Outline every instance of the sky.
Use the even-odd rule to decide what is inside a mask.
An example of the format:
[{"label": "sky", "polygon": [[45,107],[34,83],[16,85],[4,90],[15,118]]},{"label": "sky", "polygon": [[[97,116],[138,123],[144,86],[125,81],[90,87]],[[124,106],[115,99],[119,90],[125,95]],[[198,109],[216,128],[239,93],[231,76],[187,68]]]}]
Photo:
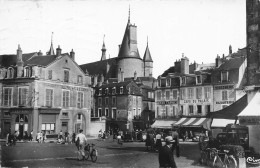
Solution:
[{"label": "sky", "polygon": [[119,49],[117,46],[121,44],[128,19],[130,7],[130,23],[137,25],[137,40],[139,53],[142,59],[148,42],[148,44],[153,61],[153,76],[156,78],[173,65],[175,61],[181,59],[182,53],[189,58],[190,63],[194,61],[198,63],[214,63],[217,55],[228,54],[230,44],[234,52],[246,46],[246,0],[140,0],[75,0],[51,0],[21,1],[15,0],[11,1],[5,0],[0,0],[0,55],[5,54],[15,54],[19,43],[24,53],[36,52],[40,50],[45,53],[49,50],[52,38],[55,51],[58,46],[62,49],[62,53],[68,53],[73,49],[75,52],[75,60],[79,65],[98,61],[101,59],[101,48],[104,40],[106,47],[107,58],[117,57]]}]

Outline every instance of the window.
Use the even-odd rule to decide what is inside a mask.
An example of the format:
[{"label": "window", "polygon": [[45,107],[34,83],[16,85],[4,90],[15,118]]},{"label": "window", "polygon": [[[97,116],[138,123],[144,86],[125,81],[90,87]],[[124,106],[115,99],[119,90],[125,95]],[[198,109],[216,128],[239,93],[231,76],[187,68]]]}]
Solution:
[{"label": "window", "polygon": [[181,78],[181,84],[184,85],[186,84],[186,77],[184,76],[182,77]]},{"label": "window", "polygon": [[31,71],[30,67],[25,67],[24,72],[24,77],[30,77],[31,75]]},{"label": "window", "polygon": [[142,98],[140,97],[138,97],[137,100],[137,106],[140,107],[142,102]]},{"label": "window", "polygon": [[224,71],[222,72],[221,73],[221,78],[222,82],[227,82],[228,80],[228,71]]},{"label": "window", "polygon": [[166,106],[166,116],[169,116],[170,108],[169,106]]},{"label": "window", "polygon": [[3,102],[4,104],[2,105],[6,106],[10,106],[8,107],[12,106],[12,88],[4,88],[3,91],[3,100],[4,98]]},{"label": "window", "polygon": [[107,107],[105,110],[105,116],[107,116],[108,118],[109,114],[109,109]]},{"label": "window", "polygon": [[197,99],[201,99],[202,97],[202,88],[196,88],[196,92],[197,96],[196,94],[197,98]]},{"label": "window", "polygon": [[53,90],[51,89],[46,89],[46,104],[44,104],[48,107],[52,107],[53,103]]},{"label": "window", "polygon": [[116,93],[116,88],[114,86],[112,89],[112,94],[115,95]]},{"label": "window", "polygon": [[8,68],[7,74],[7,78],[14,78],[14,69],[12,68]]},{"label": "window", "polygon": [[161,85],[161,80],[158,80],[158,87],[162,86]]},{"label": "window", "polygon": [[175,116],[176,116],[176,111],[175,106],[172,106],[172,115]]},{"label": "window", "polygon": [[173,99],[177,99],[177,90],[173,90]]},{"label": "window", "polygon": [[71,92],[64,90],[63,91],[63,103],[62,104],[64,108],[70,107],[69,106],[69,93]]},{"label": "window", "polygon": [[157,100],[161,100],[161,91],[157,91]]},{"label": "window", "polygon": [[52,78],[52,70],[49,70],[48,73],[48,79],[51,80]]},{"label": "window", "polygon": [[78,75],[78,84],[82,84],[83,83],[83,79],[81,75]]},{"label": "window", "polygon": [[9,112],[4,112],[4,117],[10,117],[11,115],[11,113]]},{"label": "window", "polygon": [[108,106],[109,104],[109,98],[107,96],[105,99],[105,105]]},{"label": "window", "polygon": [[189,114],[193,114],[193,105],[189,105]]},{"label": "window", "polygon": [[201,115],[202,113],[202,106],[201,105],[197,105],[197,114]]},{"label": "window", "polygon": [[77,121],[82,121],[82,114],[77,114]]},{"label": "window", "polygon": [[98,110],[98,117],[101,117],[102,115],[102,109],[100,107]]},{"label": "window", "polygon": [[135,117],[137,115],[136,110],[137,109],[133,108],[133,113]]},{"label": "window", "polygon": [[169,100],[170,98],[170,91],[166,91],[166,100]]},{"label": "window", "polygon": [[102,95],[102,88],[100,88],[99,91],[99,95]]},{"label": "window", "polygon": [[138,108],[138,115],[141,115],[141,108]]},{"label": "window", "polygon": [[222,100],[228,100],[228,92],[225,90],[223,90],[222,93]]},{"label": "window", "polygon": [[109,91],[109,89],[107,87],[105,90],[105,94],[108,95]]},{"label": "window", "polygon": [[120,94],[123,94],[123,87],[124,86],[120,87]]},{"label": "window", "polygon": [[193,99],[193,88],[188,88],[188,99]]},{"label": "window", "polygon": [[202,83],[201,76],[199,74],[197,77],[196,75],[196,80],[197,84],[201,84]]},{"label": "window", "polygon": [[208,114],[210,111],[210,105],[206,105],[205,108],[205,114]]},{"label": "window", "polygon": [[211,92],[211,88],[210,87],[206,87],[204,88],[205,92],[204,90],[205,95],[205,99],[209,99],[210,97]]},{"label": "window", "polygon": [[112,109],[112,118],[114,118],[115,120],[116,116],[116,109]]},{"label": "window", "polygon": [[136,105],[136,96],[133,96],[133,107],[137,106]]},{"label": "window", "polygon": [[181,105],[180,115],[183,115],[184,109],[183,105],[182,107]]},{"label": "window", "polygon": [[154,93],[152,92],[148,92],[148,98],[153,99],[154,97]]},{"label": "window", "polygon": [[83,108],[83,92],[78,92],[77,97],[77,108]]},{"label": "window", "polygon": [[63,112],[62,115],[64,117],[68,117],[68,112]]},{"label": "window", "polygon": [[171,85],[170,82],[170,78],[167,78],[166,81],[166,87],[170,86]]},{"label": "window", "polygon": [[184,100],[186,95],[185,94],[185,89],[181,89],[180,92],[181,90],[181,99]]},{"label": "window", "polygon": [[101,106],[102,106],[102,98],[100,96],[98,99],[98,105]]},{"label": "window", "polygon": [[28,92],[28,88],[19,88],[19,102],[18,100],[19,106],[26,106],[27,104]]},{"label": "window", "polygon": [[46,134],[51,134],[55,132],[55,123],[42,123],[42,125],[41,129],[43,132],[44,130]]},{"label": "window", "polygon": [[116,103],[116,97],[112,97],[112,105],[114,105],[115,107]]},{"label": "window", "polygon": [[64,82],[69,82],[69,71],[68,70],[64,70]]}]

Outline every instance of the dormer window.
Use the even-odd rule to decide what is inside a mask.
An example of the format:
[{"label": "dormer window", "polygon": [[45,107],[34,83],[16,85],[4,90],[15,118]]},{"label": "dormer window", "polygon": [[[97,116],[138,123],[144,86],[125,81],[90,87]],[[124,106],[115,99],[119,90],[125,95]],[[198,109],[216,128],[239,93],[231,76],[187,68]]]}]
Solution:
[{"label": "dormer window", "polygon": [[124,86],[120,87],[120,94],[123,94],[123,87]]},{"label": "dormer window", "polygon": [[11,66],[9,69],[8,67],[7,78],[14,78],[14,70]]},{"label": "dormer window", "polygon": [[107,87],[105,90],[105,91],[106,96],[109,92],[109,89]]},{"label": "dormer window", "polygon": [[102,88],[100,88],[99,91],[99,95],[102,95]]},{"label": "dormer window", "polygon": [[171,85],[170,80],[170,78],[167,78],[166,81],[166,87],[169,87]]},{"label": "dormer window", "polygon": [[186,84],[186,77],[184,76],[182,77],[181,78],[181,84],[184,85]]},{"label": "dormer window", "polygon": [[112,94],[115,95],[116,93],[116,88],[114,86],[112,89]]},{"label": "dormer window", "polygon": [[24,72],[24,77],[30,77],[31,75],[31,71],[30,67],[25,67]]},{"label": "dormer window", "polygon": [[201,75],[197,75],[196,78],[196,82],[197,84],[201,84],[202,82],[202,81],[201,77],[202,79]]},{"label": "dormer window", "polygon": [[221,74],[221,81],[223,82],[227,82],[228,80],[228,71],[222,71]]}]

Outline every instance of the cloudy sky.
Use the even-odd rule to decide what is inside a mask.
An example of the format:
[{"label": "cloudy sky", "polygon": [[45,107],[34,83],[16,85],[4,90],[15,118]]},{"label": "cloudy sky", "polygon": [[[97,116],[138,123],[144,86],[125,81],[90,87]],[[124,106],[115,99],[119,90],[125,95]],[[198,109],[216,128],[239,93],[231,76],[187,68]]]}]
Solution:
[{"label": "cloudy sky", "polygon": [[175,61],[181,58],[182,53],[189,58],[190,62],[205,63],[213,63],[217,55],[228,54],[228,48],[231,44],[234,52],[239,48],[243,48],[246,44],[246,11],[245,0],[139,0],[111,0],[107,1],[103,0],[79,0],[71,1],[67,0],[37,1],[15,1],[0,0],[0,55],[5,54],[15,54],[19,43],[24,53],[39,51],[46,53],[50,46],[52,31],[53,33],[53,42],[55,50],[59,44],[63,52],[70,52],[72,48],[75,52],[76,62],[82,64],[99,61],[101,57],[101,49],[104,35],[104,39],[107,50],[107,57],[117,57],[118,53],[118,46],[122,41],[128,18],[128,11],[130,5],[131,16],[131,23],[137,25],[137,35],[139,54],[143,57],[147,42],[147,36],[150,50],[154,63],[154,78],[158,76],[171,66],[173,66]]}]

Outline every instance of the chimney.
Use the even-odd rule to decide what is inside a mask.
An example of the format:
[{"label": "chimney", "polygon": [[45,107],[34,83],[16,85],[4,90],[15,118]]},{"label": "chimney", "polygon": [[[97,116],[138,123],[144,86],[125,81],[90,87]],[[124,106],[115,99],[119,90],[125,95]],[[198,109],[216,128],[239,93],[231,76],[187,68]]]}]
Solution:
[{"label": "chimney", "polygon": [[137,80],[137,72],[135,70],[134,75],[134,80]]},{"label": "chimney", "polygon": [[18,46],[17,53],[17,77],[22,77],[23,71],[23,67],[24,63],[22,59],[22,51],[20,47],[20,43]]},{"label": "chimney", "polygon": [[229,54],[232,54],[232,46],[230,44],[229,49]]},{"label": "chimney", "polygon": [[189,74],[189,59],[183,55],[185,54],[183,53],[182,52],[181,65],[181,73],[185,74]]},{"label": "chimney", "polygon": [[93,83],[94,87],[97,85],[97,74],[96,76],[95,74]]},{"label": "chimney", "polygon": [[57,49],[56,47],[56,55],[59,56],[61,55],[61,49],[59,44]]},{"label": "chimney", "polygon": [[38,53],[37,52],[38,56],[42,56],[43,54],[41,51],[40,49]]},{"label": "chimney", "polygon": [[215,64],[217,68],[218,67],[222,64],[222,61],[219,55],[218,54],[215,60]]},{"label": "chimney", "polygon": [[73,48],[70,53],[70,57],[74,60],[75,60],[75,51],[74,53]]}]

